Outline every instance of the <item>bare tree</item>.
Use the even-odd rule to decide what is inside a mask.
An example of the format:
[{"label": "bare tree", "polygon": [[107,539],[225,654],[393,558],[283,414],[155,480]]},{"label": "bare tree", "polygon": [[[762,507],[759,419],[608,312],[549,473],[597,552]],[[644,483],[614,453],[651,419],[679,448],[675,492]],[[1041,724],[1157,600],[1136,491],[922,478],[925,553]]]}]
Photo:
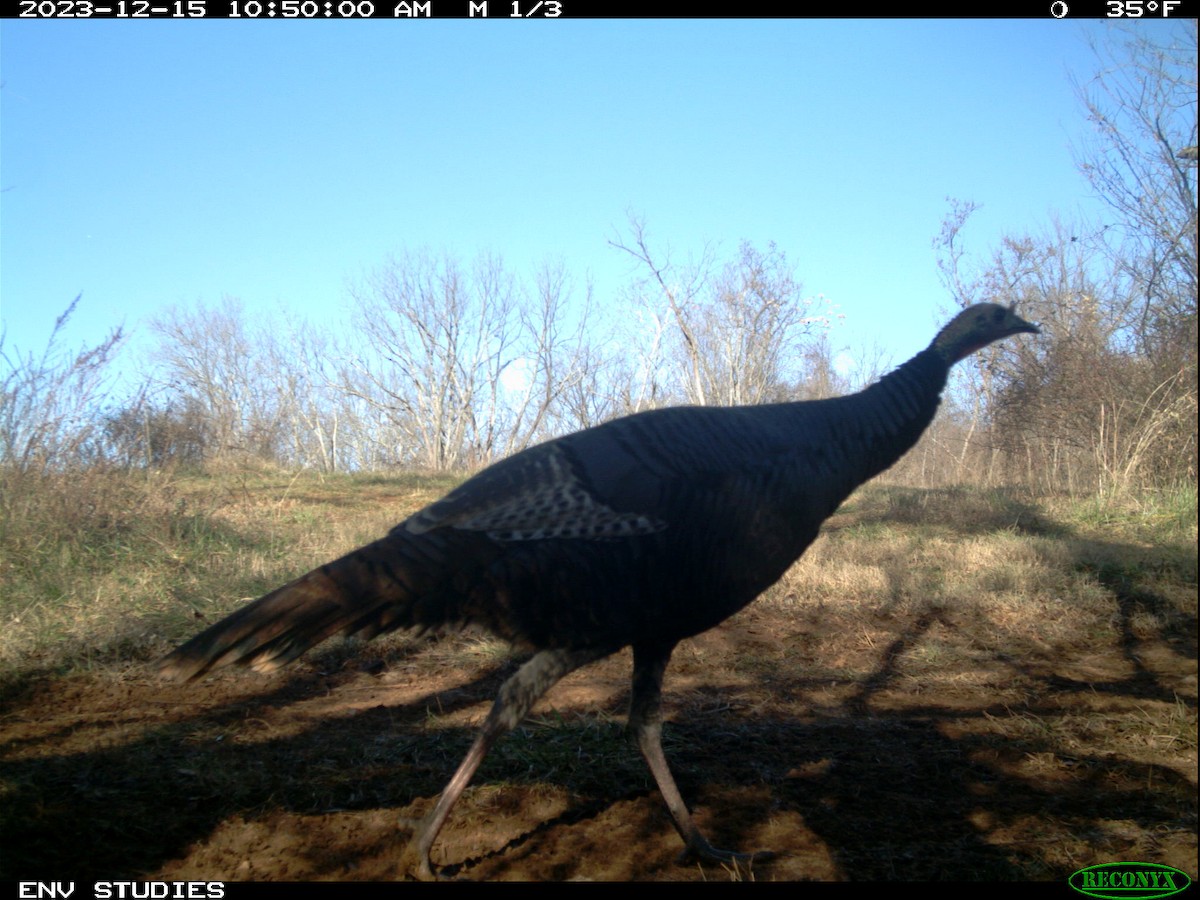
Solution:
[{"label": "bare tree", "polygon": [[571,397],[577,397],[588,376],[596,352],[589,343],[593,306],[591,284],[587,285],[583,299],[576,302],[573,281],[562,262],[546,261],[535,272],[533,300],[522,302],[520,313],[521,339],[520,376],[509,390],[509,424],[502,449],[505,454],[523,449],[533,441],[586,426],[570,416]]},{"label": "bare tree", "polygon": [[159,338],[153,357],[156,385],[167,401],[201,408],[207,425],[206,460],[240,454],[270,460],[277,459],[281,427],[264,349],[269,339],[267,332],[248,323],[241,300],[225,296],[217,306],[198,304],[192,309],[173,307],[151,321],[150,328]]},{"label": "bare tree", "polygon": [[698,262],[682,268],[672,265],[669,253],[661,261],[650,248],[643,220],[630,218],[631,239],[627,242],[612,241],[613,246],[633,256],[649,273],[636,287],[643,305],[652,312],[660,301],[666,305],[661,317],[671,323],[685,400],[698,404],[753,404],[780,398],[789,378],[793,380],[804,353],[804,344],[830,325],[829,314],[801,296],[801,289],[783,252],[771,244],[765,253],[743,242],[736,257],[714,274],[713,252],[707,247]]},{"label": "bare tree", "polygon": [[[813,301],[804,299],[784,253],[770,243],[764,253],[743,241],[735,259],[725,265],[714,284],[715,292],[702,310],[698,330],[710,396],[722,405],[753,404],[783,399],[786,380],[799,364],[816,362],[821,358],[814,345],[823,341],[830,321],[827,315],[816,313]],[[828,378],[830,371],[820,371],[821,378]]]},{"label": "bare tree", "polygon": [[208,416],[195,397],[190,396],[157,404],[150,402],[143,391],[127,400],[115,411],[104,417],[106,452],[113,462],[124,468],[159,469],[177,465],[200,466],[212,445]]},{"label": "bare tree", "polygon": [[565,433],[589,427],[634,410],[627,408],[620,395],[621,386],[630,383],[632,379],[625,372],[624,356],[616,351],[605,355],[592,344],[581,348],[576,358],[575,378],[563,386],[559,400],[551,410],[552,428],[558,433]]},{"label": "bare tree", "polygon": [[1076,88],[1094,130],[1092,139],[1076,149],[1077,164],[1095,192],[1108,206],[1116,218],[1100,230],[1105,250],[1129,282],[1133,314],[1126,324],[1145,355],[1163,359],[1167,370],[1173,369],[1176,360],[1196,366],[1197,230],[1196,167],[1186,152],[1197,145],[1197,22],[1193,19],[1173,22],[1170,31],[1131,29],[1109,31],[1106,40],[1092,44],[1101,68],[1091,81]]},{"label": "bare tree", "polygon": [[[886,372],[886,368],[875,372],[871,359],[864,359],[861,364],[866,367],[867,381],[862,384],[856,384],[838,371],[835,352],[827,333],[820,333],[803,347],[799,362],[802,368],[799,380],[787,393],[794,399],[805,400],[824,399],[844,395],[864,386]],[[877,347],[874,351],[876,360],[883,354]]]},{"label": "bare tree", "polygon": [[955,204],[938,240],[944,280],[959,305],[986,299],[1020,303],[1024,314],[1043,324],[1043,339],[979,354],[958,371],[973,415],[960,460],[964,464],[974,430],[985,427],[988,447],[1006,449],[1010,458],[1024,458],[1027,476],[1058,488],[1116,490],[1195,479],[1197,229],[1195,171],[1186,151],[1196,145],[1196,22],[1176,22],[1165,41],[1160,30],[1115,31],[1094,48],[1102,66],[1095,78],[1077,89],[1095,135],[1076,152],[1079,169],[1109,209],[1111,220],[1099,225],[1056,223],[1046,235],[1006,235],[986,264],[969,272],[960,235],[975,205]]},{"label": "bare tree", "polygon": [[362,352],[355,354],[343,377],[342,388],[367,402],[387,418],[404,438],[403,458],[434,471],[459,467],[476,454],[478,438],[486,433],[489,410],[482,405],[490,387],[498,391],[500,377],[511,362],[514,320],[511,281],[496,261],[479,260],[472,275],[465,274],[457,261],[420,252],[391,258],[350,292],[356,306],[355,329],[367,343]]},{"label": "bare tree", "polygon": [[997,466],[1019,463],[1026,478],[1046,488],[1106,492],[1175,481],[1188,475],[1188,459],[1195,459],[1194,392],[1185,390],[1176,374],[1163,378],[1157,361],[1145,354],[1141,342],[1129,340],[1130,297],[1124,272],[1079,236],[1084,227],[1055,221],[1044,235],[1004,236],[985,265],[967,275],[961,254],[946,254],[946,281],[963,303],[979,298],[1018,304],[1023,314],[1042,325],[1042,336],[1019,347],[978,354],[980,363],[960,367],[966,375],[954,395],[966,415],[967,427],[960,434],[957,469],[992,474]]},{"label": "bare tree", "polygon": [[672,321],[677,334],[684,363],[684,394],[692,403],[706,403],[707,388],[703,357],[693,312],[703,301],[712,263],[711,249],[706,246],[700,260],[682,267],[672,264],[669,250],[661,263],[649,249],[644,220],[631,215],[628,223],[632,233],[630,244],[617,240],[609,241],[612,246],[628,253],[650,273],[634,286],[634,295],[649,312],[654,324],[655,343],[663,330],[657,309],[659,297],[666,305],[665,316]]},{"label": "bare tree", "polygon": [[1196,168],[1187,151],[1197,145],[1197,21],[1190,19],[1171,22],[1169,30],[1128,29],[1111,31],[1107,41],[1093,45],[1101,66],[1096,76],[1077,90],[1095,131],[1093,139],[1076,152],[1080,169],[1116,219],[1099,230],[1099,244],[1122,281],[1106,311],[1120,320],[1124,375],[1120,380],[1124,407],[1106,421],[1102,434],[1109,450],[1099,456],[1115,477],[1131,481],[1161,483],[1196,479],[1197,339],[1197,268],[1198,250]]},{"label": "bare tree", "polygon": [[581,308],[572,303],[573,287],[562,265],[547,264],[536,274],[533,294],[509,275],[499,258],[481,256],[468,273],[455,259],[418,252],[393,258],[350,291],[357,308],[355,327],[366,344],[342,369],[340,389],[366,403],[394,429],[401,444],[396,453],[398,460],[437,470],[476,466],[520,449],[549,432],[550,417],[582,377],[588,354],[584,339],[588,324],[590,295]]},{"label": "bare tree", "polygon": [[72,352],[61,348],[63,332],[82,298],[78,295],[57,319],[41,355],[4,350],[5,333],[0,333],[0,358],[5,370],[0,381],[0,463],[17,471],[45,470],[87,464],[97,451],[94,439],[102,426],[101,408],[108,399],[111,383],[110,365],[124,338],[122,330],[117,328],[95,345]]},{"label": "bare tree", "polygon": [[343,354],[329,333],[317,331],[308,322],[301,321],[286,329],[265,334],[263,351],[267,358],[276,405],[281,422],[286,426],[280,449],[290,463],[327,472],[337,471],[345,467],[345,443],[356,436],[348,425],[354,419],[347,411],[347,400],[335,387],[337,379],[336,360]]}]

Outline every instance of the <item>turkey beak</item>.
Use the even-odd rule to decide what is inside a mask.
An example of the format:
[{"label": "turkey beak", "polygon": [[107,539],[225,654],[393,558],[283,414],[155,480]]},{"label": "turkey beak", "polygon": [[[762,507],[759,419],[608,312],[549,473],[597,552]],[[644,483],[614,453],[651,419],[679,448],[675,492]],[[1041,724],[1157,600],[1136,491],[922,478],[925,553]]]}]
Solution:
[{"label": "turkey beak", "polygon": [[1016,304],[1014,300],[1007,308],[1012,321],[1009,332],[1010,334],[1023,333],[1041,334],[1041,330],[1039,326],[1023,319],[1017,315],[1015,310]]}]

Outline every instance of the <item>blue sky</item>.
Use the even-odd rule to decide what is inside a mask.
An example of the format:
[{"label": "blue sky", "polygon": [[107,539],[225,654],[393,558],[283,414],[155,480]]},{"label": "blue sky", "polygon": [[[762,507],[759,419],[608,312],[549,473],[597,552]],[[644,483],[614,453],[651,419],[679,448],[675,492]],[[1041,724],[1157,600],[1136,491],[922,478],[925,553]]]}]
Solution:
[{"label": "blue sky", "polygon": [[394,252],[425,247],[470,259],[482,250],[498,253],[515,273],[530,274],[541,258],[558,258],[605,303],[630,279],[631,260],[609,247],[632,211],[645,218],[651,239],[681,255],[713,242],[731,254],[742,239],[785,250],[808,294],[827,296],[845,317],[834,345],[877,342],[900,361],[927,343],[948,304],[931,249],[950,196],[983,204],[968,233],[970,246],[984,252],[1005,231],[1039,230],[1053,213],[1094,215],[1097,208],[1073,165],[1070,147],[1087,129],[1068,76],[1086,80],[1097,66],[1086,39],[1108,27],[1103,21],[931,21],[725,20],[493,22],[4,21],[0,26],[0,312],[7,330],[6,349],[40,349],[56,316],[79,292],[84,295],[67,340],[94,341],[119,323],[146,341],[146,319],[172,305],[239,296],[249,311],[288,309],[322,323],[345,318],[346,286]]}]

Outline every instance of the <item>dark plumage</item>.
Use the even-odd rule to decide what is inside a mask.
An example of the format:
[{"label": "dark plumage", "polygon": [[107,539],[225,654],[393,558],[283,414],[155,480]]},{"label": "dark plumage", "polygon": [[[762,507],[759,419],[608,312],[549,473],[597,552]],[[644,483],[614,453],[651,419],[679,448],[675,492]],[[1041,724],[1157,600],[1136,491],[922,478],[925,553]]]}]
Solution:
[{"label": "dark plumage", "polygon": [[959,313],[922,352],[861,393],[828,400],[733,408],[681,407],[636,414],[541,444],[493,465],[397,526],[385,537],[309,573],[237,611],[171,653],[161,664],[164,674],[189,679],[233,662],[273,670],[335,633],[371,636],[394,629],[475,623],[535,654],[504,684],[470,752],[413,836],[405,863],[430,876],[429,850],[453,805],[494,741],[520,722],[538,698],[568,672],[632,644],[634,664],[630,725],[690,854],[713,860],[751,858],[712,847],[698,831],[676,787],[661,748],[660,684],[672,650],[680,640],[708,629],[748,604],[783,574],[817,536],[821,524],[857,486],[893,464],[916,442],[933,417],[952,364],[1010,334],[1039,331],[1008,308],[984,303]]}]

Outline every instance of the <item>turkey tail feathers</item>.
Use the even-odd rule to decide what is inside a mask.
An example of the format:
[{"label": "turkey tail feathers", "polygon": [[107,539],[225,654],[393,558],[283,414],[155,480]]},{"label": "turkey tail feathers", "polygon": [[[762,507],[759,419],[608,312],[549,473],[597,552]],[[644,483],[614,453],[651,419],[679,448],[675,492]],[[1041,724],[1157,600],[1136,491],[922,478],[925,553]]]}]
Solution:
[{"label": "turkey tail feathers", "polygon": [[394,539],[385,538],[314,570],[243,607],[188,641],[164,658],[159,665],[160,675],[177,680],[190,680],[227,665],[240,664],[261,672],[273,671],[335,634],[374,636],[394,628],[412,626],[414,601],[424,586],[418,572],[400,565],[407,555]]},{"label": "turkey tail feathers", "polygon": [[167,677],[182,680],[196,679],[211,670],[235,663],[246,665],[258,671],[273,671],[343,628],[347,609],[335,600],[337,588],[329,578],[316,570],[242,608],[198,635],[174,651],[160,663],[160,673]]}]

